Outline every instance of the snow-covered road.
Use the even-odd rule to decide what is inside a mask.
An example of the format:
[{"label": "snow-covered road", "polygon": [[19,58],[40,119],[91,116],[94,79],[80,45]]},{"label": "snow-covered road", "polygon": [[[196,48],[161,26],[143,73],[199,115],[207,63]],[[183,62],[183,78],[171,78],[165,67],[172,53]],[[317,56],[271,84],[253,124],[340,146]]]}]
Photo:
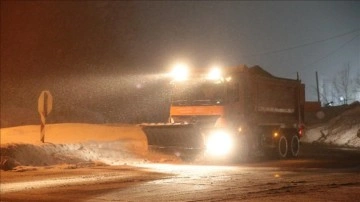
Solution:
[{"label": "snow-covered road", "polygon": [[344,164],[340,169],[337,164],[342,163],[340,159],[311,159],[305,158],[288,161],[279,161],[257,162],[239,165],[210,165],[166,164],[140,164],[129,166],[101,166],[73,169],[63,169],[55,168],[44,170],[36,170],[23,172],[21,177],[16,172],[4,172],[8,180],[2,186],[1,201],[19,201],[23,200],[32,201],[157,201],[256,201],[352,201],[360,197],[360,164],[357,155],[349,159],[353,164]]}]

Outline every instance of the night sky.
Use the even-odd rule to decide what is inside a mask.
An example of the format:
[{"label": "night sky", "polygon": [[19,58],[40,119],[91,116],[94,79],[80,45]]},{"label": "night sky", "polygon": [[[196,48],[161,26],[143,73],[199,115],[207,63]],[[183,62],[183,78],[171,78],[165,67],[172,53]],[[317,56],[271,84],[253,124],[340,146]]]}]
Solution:
[{"label": "night sky", "polygon": [[348,1],[260,2],[231,1],[227,2],[205,1],[166,2],[94,1],[67,2],[47,1],[1,1],[1,109],[13,107],[32,109],[36,104],[37,98],[42,90],[48,89],[54,94],[55,108],[64,117],[71,117],[71,112],[79,109],[93,113],[109,122],[123,121],[129,117],[134,120],[142,119],[146,121],[151,118],[151,114],[165,108],[167,91],[159,83],[159,75],[169,70],[170,66],[177,61],[187,62],[194,68],[206,67],[215,63],[226,67],[244,64],[249,66],[258,65],[278,77],[296,78],[297,71],[306,86],[306,100],[316,100],[315,85],[315,71],[318,71],[321,79],[330,79],[348,64],[353,74],[360,70],[360,2]]}]

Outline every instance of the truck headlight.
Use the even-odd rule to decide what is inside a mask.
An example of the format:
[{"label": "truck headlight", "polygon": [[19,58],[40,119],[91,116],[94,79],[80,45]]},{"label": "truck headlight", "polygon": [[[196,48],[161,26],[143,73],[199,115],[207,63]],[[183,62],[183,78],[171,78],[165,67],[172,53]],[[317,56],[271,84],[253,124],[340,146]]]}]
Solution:
[{"label": "truck headlight", "polygon": [[208,74],[207,77],[208,80],[219,80],[223,77],[222,76],[220,68],[215,66],[215,67],[212,68]]},{"label": "truck headlight", "polygon": [[232,150],[233,144],[232,136],[228,133],[226,131],[218,130],[219,131],[214,131],[208,135],[206,143],[206,152],[210,154],[210,155],[219,156],[225,155],[229,153]]},{"label": "truck headlight", "polygon": [[183,81],[188,79],[189,73],[188,66],[185,64],[179,63],[175,65],[171,73],[170,74],[172,77],[174,81]]}]

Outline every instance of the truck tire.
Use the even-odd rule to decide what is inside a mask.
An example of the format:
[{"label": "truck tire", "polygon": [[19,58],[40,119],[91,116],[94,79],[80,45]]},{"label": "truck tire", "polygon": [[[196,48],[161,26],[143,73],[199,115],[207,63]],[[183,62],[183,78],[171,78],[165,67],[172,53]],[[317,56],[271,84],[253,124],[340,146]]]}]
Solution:
[{"label": "truck tire", "polygon": [[290,149],[290,153],[291,157],[297,157],[299,153],[300,149],[300,143],[299,139],[297,135],[293,135],[291,136]]},{"label": "truck tire", "polygon": [[285,135],[281,135],[281,136],[278,141],[277,148],[277,154],[280,159],[283,159],[287,157],[288,155],[288,140]]}]

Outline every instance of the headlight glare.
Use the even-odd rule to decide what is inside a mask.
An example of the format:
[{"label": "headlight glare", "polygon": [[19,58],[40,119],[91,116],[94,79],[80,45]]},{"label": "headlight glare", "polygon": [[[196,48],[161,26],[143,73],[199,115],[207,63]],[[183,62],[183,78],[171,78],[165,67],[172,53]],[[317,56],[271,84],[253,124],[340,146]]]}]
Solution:
[{"label": "headlight glare", "polygon": [[215,131],[211,133],[210,133],[207,139],[206,146],[207,153],[211,154],[209,155],[220,156],[225,155],[229,153],[232,149],[233,145],[233,141],[230,134],[224,131]]}]

